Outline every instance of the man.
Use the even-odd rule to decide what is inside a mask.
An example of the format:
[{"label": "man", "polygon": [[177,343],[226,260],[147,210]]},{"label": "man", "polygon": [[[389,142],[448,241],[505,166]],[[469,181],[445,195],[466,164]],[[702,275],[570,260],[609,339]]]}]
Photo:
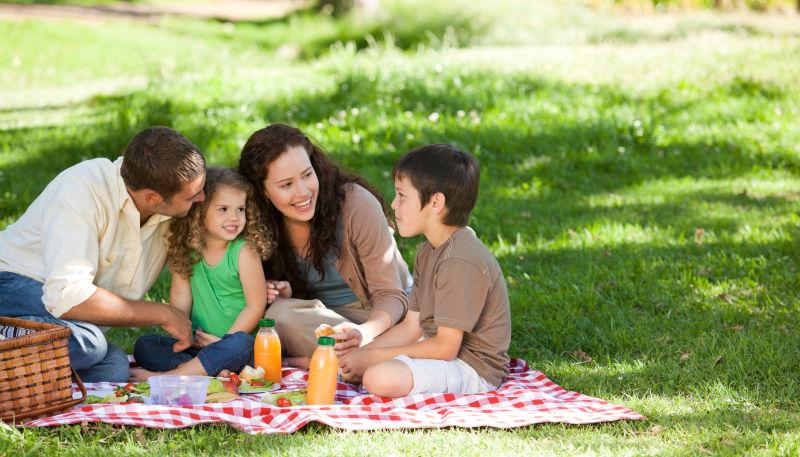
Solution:
[{"label": "man", "polygon": [[58,175],[34,201],[18,221],[0,232],[0,315],[65,325],[70,328],[69,348],[71,363],[85,382],[125,382],[128,378],[128,360],[122,350],[108,343],[99,326],[134,326],[159,325],[179,340],[173,350],[183,350],[191,345],[191,323],[182,312],[165,304],[140,300],[162,272],[167,252],[165,236],[172,217],[184,217],[193,204],[204,200],[205,161],[198,148],[177,132],[165,127],[152,127],[138,133],[125,149],[122,157],[113,162],[104,158],[91,159],[72,166]]}]

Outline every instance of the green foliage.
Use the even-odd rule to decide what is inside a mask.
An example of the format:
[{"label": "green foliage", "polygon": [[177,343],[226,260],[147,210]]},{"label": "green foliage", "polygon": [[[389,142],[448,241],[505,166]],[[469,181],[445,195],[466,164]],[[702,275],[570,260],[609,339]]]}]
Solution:
[{"label": "green foliage", "polygon": [[795,0],[613,0],[614,4],[629,6],[640,6],[645,5],[657,8],[679,7],[684,8],[732,8],[742,5],[750,9],[757,11],[764,11],[781,8],[790,9],[796,6]]},{"label": "green foliage", "polygon": [[[166,431],[93,425],[38,429],[0,429],[0,454],[182,453],[207,454],[230,448],[240,453],[359,454],[382,445],[389,452],[429,455],[442,452],[516,454],[794,454],[800,447],[798,328],[800,189],[800,36],[797,25],[778,19],[687,15],[623,19],[573,4],[534,2],[535,19],[492,4],[486,27],[471,29],[465,41],[371,42],[342,36],[355,17],[329,18],[300,13],[282,21],[234,24],[170,19],[155,25],[129,24],[127,28],[51,22],[1,22],[0,49],[0,91],[0,228],[16,220],[49,180],[68,165],[90,157],[116,157],[135,131],[153,124],[174,126],[200,147],[212,164],[234,165],[247,135],[269,122],[286,121],[304,129],[340,163],[361,174],[391,198],[390,166],[404,152],[423,143],[450,142],[476,154],[482,166],[481,194],[471,224],[501,262],[509,286],[513,325],[512,356],[524,358],[564,387],[625,404],[648,416],[649,421],[581,427],[546,425],[516,430],[401,431],[351,434],[313,425],[292,436],[249,437],[221,425]],[[385,27],[446,30],[445,18],[433,27],[422,10],[418,16],[405,11]],[[150,328],[110,330],[111,340],[127,349]],[[164,301],[168,295],[168,274],[164,274],[147,298]],[[286,58],[278,51],[292,35],[303,59]],[[412,262],[418,238],[398,240],[405,258]],[[530,31],[519,24],[546,18]],[[108,64],[114,52],[126,58]]]},{"label": "green foliage", "polygon": [[[120,3],[120,0],[6,0],[2,3],[17,4],[52,5],[103,5],[116,3]],[[140,0],[122,0],[122,2],[136,3]]]}]

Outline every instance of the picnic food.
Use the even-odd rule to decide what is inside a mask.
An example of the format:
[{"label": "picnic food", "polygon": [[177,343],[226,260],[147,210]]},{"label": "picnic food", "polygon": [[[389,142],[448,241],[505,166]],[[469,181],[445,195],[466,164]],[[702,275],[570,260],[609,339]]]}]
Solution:
[{"label": "picnic food", "polygon": [[294,391],[278,393],[265,393],[260,401],[281,407],[302,405],[306,403],[307,390],[304,389]]},{"label": "picnic food", "polygon": [[207,394],[206,399],[206,403],[220,403],[225,402],[239,398],[236,394],[229,392],[216,392]]},{"label": "picnic food", "polygon": [[148,382],[135,383],[129,383],[123,386],[117,386],[115,389],[115,395],[118,397],[127,396],[131,394],[136,394],[148,396],[150,395],[150,386]]},{"label": "picnic food", "polygon": [[256,368],[251,367],[248,365],[240,372],[239,376],[242,380],[251,381],[252,379],[263,378],[265,377],[265,373],[264,368],[260,367]]},{"label": "picnic food", "polygon": [[270,387],[274,383],[264,378],[264,370],[260,367],[254,369],[248,365],[241,372],[239,376],[241,380],[240,382],[239,391],[243,393],[254,393],[266,391],[268,387]]},{"label": "picnic food", "polygon": [[235,379],[233,379],[234,374],[233,372],[229,378],[216,378],[212,377],[209,382],[208,391],[206,392],[211,393],[226,392],[231,394],[238,395],[239,391],[238,386],[238,377]]},{"label": "picnic food", "polygon": [[318,344],[317,348],[312,356],[309,367],[309,375],[307,401],[308,405],[326,405],[333,404],[335,396],[337,385],[338,358],[333,348],[335,342],[334,338],[327,336],[323,336],[318,338]]},{"label": "picnic food", "polygon": [[264,377],[269,381],[277,383],[281,382],[281,345],[280,340],[275,330],[275,321],[271,319],[264,319],[258,322],[260,328],[255,338],[254,351],[254,359],[256,368],[262,368],[265,374]]},{"label": "picnic food", "polygon": [[118,395],[116,390],[115,392],[102,397],[94,395],[87,395],[83,403],[89,405],[93,404],[110,403],[130,404],[135,403],[146,403],[143,397],[131,394],[132,395]]},{"label": "picnic food", "polygon": [[314,332],[316,338],[318,338],[322,336],[329,336],[333,335],[334,331],[333,327],[327,324],[322,324],[316,328]]}]

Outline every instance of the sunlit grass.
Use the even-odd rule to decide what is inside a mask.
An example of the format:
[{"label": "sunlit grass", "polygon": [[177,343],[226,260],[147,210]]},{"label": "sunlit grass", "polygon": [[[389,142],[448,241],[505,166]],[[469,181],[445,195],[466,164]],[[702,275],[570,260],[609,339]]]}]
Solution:
[{"label": "sunlit grass", "polygon": [[[76,453],[212,453],[221,448],[248,454],[276,453],[361,455],[375,448],[390,454],[432,455],[444,449],[468,455],[573,454],[790,454],[800,449],[800,387],[794,374],[800,372],[797,245],[800,219],[800,65],[800,30],[790,17],[694,14],[620,17],[570,2],[525,2],[536,14],[521,14],[522,3],[472,5],[489,21],[462,39],[442,43],[447,20],[432,22],[404,10],[394,13],[412,31],[434,26],[436,33],[409,46],[383,37],[338,35],[352,20],[299,14],[287,20],[237,24],[172,19],[153,25],[130,23],[117,27],[55,22],[0,22],[0,79],[0,228],[16,220],[49,180],[63,168],[89,157],[116,157],[135,132],[154,123],[173,126],[202,148],[210,163],[233,165],[247,136],[268,122],[284,121],[301,127],[347,168],[357,171],[391,198],[390,166],[403,152],[424,143],[449,142],[475,153],[482,165],[481,195],[470,224],[501,262],[512,298],[512,356],[523,358],[566,388],[626,405],[648,416],[649,421],[581,427],[546,425],[510,431],[473,430],[343,433],[315,424],[292,436],[249,437],[216,425],[169,432],[99,426],[14,431],[2,429],[0,453]],[[130,351],[134,339],[149,329],[112,329],[110,338]],[[169,295],[166,273],[147,296],[162,301]],[[399,239],[402,254],[413,264],[417,239]],[[280,45],[290,40],[301,52],[291,56]],[[436,8],[460,8],[461,2]],[[576,351],[593,358],[588,364]]]}]

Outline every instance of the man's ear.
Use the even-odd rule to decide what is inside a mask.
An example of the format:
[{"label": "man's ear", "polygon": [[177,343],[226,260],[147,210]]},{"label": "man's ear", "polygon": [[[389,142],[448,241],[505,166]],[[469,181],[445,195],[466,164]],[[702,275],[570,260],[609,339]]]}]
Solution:
[{"label": "man's ear", "polygon": [[438,193],[433,194],[430,201],[431,208],[434,214],[438,215],[443,213],[446,209],[446,198],[444,194],[440,192],[436,192]]},{"label": "man's ear", "polygon": [[159,193],[153,190],[149,189],[144,189],[143,192],[144,201],[150,206],[153,207],[162,204],[164,200]]}]

